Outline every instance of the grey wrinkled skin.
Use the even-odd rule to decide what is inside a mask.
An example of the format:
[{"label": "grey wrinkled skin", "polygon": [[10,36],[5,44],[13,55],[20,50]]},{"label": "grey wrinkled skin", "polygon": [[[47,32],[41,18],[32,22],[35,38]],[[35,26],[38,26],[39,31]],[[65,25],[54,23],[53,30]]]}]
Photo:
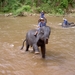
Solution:
[{"label": "grey wrinkled skin", "polygon": [[37,35],[38,36],[34,36],[34,35],[36,31],[35,29],[33,30],[28,31],[26,35],[26,38],[23,42],[23,44],[21,50],[22,50],[24,46],[24,42],[26,41],[26,51],[28,51],[29,47],[30,46],[34,48],[32,49],[36,52],[39,52],[39,48],[37,47],[41,47],[42,58],[45,58],[45,53],[46,49],[45,44],[48,44],[48,40],[51,32],[51,30],[49,26],[45,26],[41,27]]}]

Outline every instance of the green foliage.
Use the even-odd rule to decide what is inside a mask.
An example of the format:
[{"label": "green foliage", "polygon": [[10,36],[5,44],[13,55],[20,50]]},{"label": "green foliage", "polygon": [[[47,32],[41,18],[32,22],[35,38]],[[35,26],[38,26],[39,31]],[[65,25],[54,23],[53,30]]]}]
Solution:
[{"label": "green foliage", "polygon": [[32,5],[32,0],[25,0],[25,4],[28,5]]},{"label": "green foliage", "polygon": [[47,2],[50,6],[51,4],[51,0],[48,0]]},{"label": "green foliage", "polygon": [[56,13],[60,14],[64,14],[64,13],[63,9],[59,8],[57,8],[56,11]]},{"label": "green foliage", "polygon": [[72,4],[73,8],[75,8],[75,1],[72,0],[68,3]]},{"label": "green foliage", "polygon": [[61,4],[60,2],[60,7],[64,8],[68,8],[68,0],[62,0]]},{"label": "green foliage", "polygon": [[73,8],[75,8],[75,2],[73,5]]},{"label": "green foliage", "polygon": [[16,1],[18,0],[8,0],[6,4],[6,2],[4,2],[5,4],[2,11],[5,12],[14,11],[20,7],[22,5],[18,2]]},{"label": "green foliage", "polygon": [[43,10],[47,13],[56,13],[63,14],[64,12],[64,8],[66,11],[69,7],[70,6],[74,8],[75,8],[75,0],[0,0],[0,11],[3,12],[14,12],[15,14],[19,14],[20,12],[27,11],[28,12],[29,11],[33,12],[37,12],[37,13],[42,11],[40,10]]},{"label": "green foliage", "polygon": [[45,13],[49,13],[50,11],[50,5],[47,3],[44,4],[44,2],[41,6],[36,8],[35,10],[38,14],[39,13],[43,10]]},{"label": "green foliage", "polygon": [[23,8],[22,9],[26,11],[30,11],[31,7],[29,5],[25,5],[21,7]]},{"label": "green foliage", "polygon": [[28,5],[25,5],[21,7],[15,11],[14,12],[13,14],[17,16],[18,15],[19,15],[25,11],[25,12],[29,12],[31,9],[32,8]]},{"label": "green foliage", "polygon": [[35,10],[36,13],[40,13],[41,11],[41,7],[37,7]]},{"label": "green foliage", "polygon": [[41,9],[45,11],[43,12],[47,12],[45,13],[50,12],[50,5],[47,3],[41,5]]}]

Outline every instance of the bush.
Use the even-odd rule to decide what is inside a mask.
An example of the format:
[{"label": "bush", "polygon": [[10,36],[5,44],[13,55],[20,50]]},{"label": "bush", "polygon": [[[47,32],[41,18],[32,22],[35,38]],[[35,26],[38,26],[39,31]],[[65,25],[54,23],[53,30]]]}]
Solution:
[{"label": "bush", "polygon": [[17,0],[7,0],[9,1],[4,0],[4,2],[2,2],[6,4],[3,4],[2,11],[5,12],[11,12],[17,10],[20,6],[21,8],[21,3],[17,2]]},{"label": "bush", "polygon": [[56,11],[56,13],[63,14],[64,14],[64,13],[63,9],[59,8],[57,8]]},{"label": "bush", "polygon": [[43,11],[47,13],[51,12],[50,7],[50,5],[46,3],[47,4],[41,4],[41,6],[40,7],[36,7],[35,12],[39,13],[40,12],[43,10]]},{"label": "bush", "polygon": [[41,5],[41,10],[45,10],[43,11],[47,13],[51,12],[50,9],[50,5],[47,3]]},{"label": "bush", "polygon": [[34,10],[36,13],[40,13],[41,11],[41,7],[38,7]]},{"label": "bush", "polygon": [[2,12],[8,12],[9,10],[9,8],[8,7],[4,7],[2,10]]},{"label": "bush", "polygon": [[29,5],[26,5],[22,6],[22,8],[23,10],[28,12],[29,10],[30,12],[31,7]]},{"label": "bush", "polygon": [[24,11],[29,12],[31,8],[29,5],[25,5],[16,10],[13,14],[16,16],[22,14]]}]

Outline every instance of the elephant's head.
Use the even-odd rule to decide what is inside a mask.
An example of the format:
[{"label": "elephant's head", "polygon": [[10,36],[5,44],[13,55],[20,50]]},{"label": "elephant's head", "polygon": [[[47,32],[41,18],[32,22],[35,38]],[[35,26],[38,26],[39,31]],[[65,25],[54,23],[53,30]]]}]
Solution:
[{"label": "elephant's head", "polygon": [[50,34],[51,31],[49,26],[44,26],[40,28],[40,32],[39,35],[40,35],[40,39],[44,41],[45,44],[48,44],[48,41]]}]

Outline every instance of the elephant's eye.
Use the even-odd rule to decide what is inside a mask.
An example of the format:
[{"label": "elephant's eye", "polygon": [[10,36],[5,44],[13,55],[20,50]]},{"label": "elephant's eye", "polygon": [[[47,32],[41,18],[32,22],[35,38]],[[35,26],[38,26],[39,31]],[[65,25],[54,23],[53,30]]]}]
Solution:
[{"label": "elephant's eye", "polygon": [[40,32],[43,34],[45,33],[41,30]]}]

